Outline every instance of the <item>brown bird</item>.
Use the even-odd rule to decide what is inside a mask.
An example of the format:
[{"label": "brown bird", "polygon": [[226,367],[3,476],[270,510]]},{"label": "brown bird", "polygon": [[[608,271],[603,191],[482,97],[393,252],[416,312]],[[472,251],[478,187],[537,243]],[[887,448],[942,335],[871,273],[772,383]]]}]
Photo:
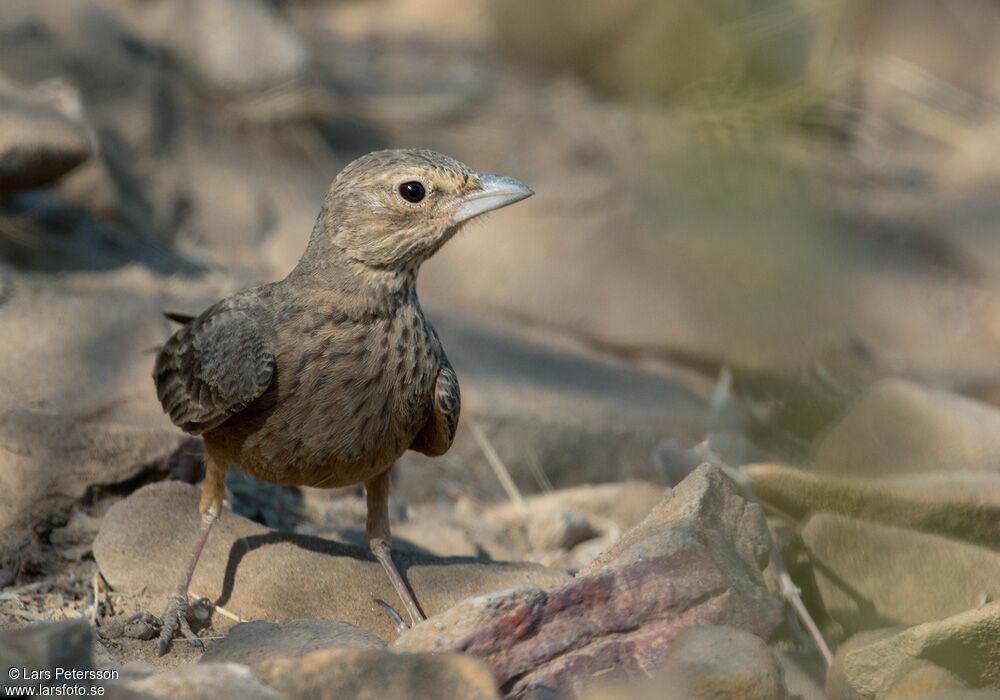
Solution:
[{"label": "brown bird", "polygon": [[533,190],[513,178],[475,171],[449,157],[426,150],[389,150],[370,153],[350,163],[334,180],[299,263],[285,279],[235,294],[186,322],[166,343],[157,357],[153,374],[159,400],[172,421],[184,431],[204,436],[206,474],[200,506],[201,526],[179,586],[168,602],[159,642],[162,656],[176,630],[200,645],[187,623],[188,587],[201,552],[224,499],[224,476],[229,465],[274,484],[334,487],[365,483],[368,511],[366,528],[371,550],[386,571],[414,623],[424,618],[391,558],[388,508],[389,476],[394,462],[409,448],[433,457],[447,452],[455,435],[460,409],[459,384],[435,331],[423,314],[415,291],[419,266],[445,244],[468,219],[529,197]]}]

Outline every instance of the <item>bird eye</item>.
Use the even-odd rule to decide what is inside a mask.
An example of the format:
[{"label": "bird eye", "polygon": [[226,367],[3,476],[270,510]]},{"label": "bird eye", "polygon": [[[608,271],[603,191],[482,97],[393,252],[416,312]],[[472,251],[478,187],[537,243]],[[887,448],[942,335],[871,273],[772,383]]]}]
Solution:
[{"label": "bird eye", "polygon": [[424,185],[418,181],[409,181],[402,183],[399,187],[399,195],[405,200],[412,203],[418,203],[424,199],[426,192]]}]

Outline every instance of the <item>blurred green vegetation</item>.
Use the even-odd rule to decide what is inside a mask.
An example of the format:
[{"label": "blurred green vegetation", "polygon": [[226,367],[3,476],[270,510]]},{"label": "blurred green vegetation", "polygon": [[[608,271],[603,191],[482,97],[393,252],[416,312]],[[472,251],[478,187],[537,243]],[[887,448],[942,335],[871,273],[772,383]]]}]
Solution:
[{"label": "blurred green vegetation", "polygon": [[626,0],[617,3],[600,0],[537,2],[513,0],[491,5],[500,42],[508,52],[535,66],[552,71],[571,71],[607,95],[682,104],[699,95],[751,96],[800,88],[814,79],[813,71],[821,68],[839,17],[842,3],[813,0]]},{"label": "blurred green vegetation", "polygon": [[694,305],[691,316],[716,327],[722,345],[740,365],[760,365],[750,357],[785,355],[797,366],[805,355],[843,332],[836,267],[831,265],[833,249],[825,163],[829,150],[838,146],[842,122],[828,56],[840,4],[800,0],[640,0],[537,3],[525,0],[492,4],[499,40],[506,51],[535,67],[575,74],[617,103],[627,105],[633,148],[621,155],[652,231],[658,232],[649,245],[666,247],[653,255],[686,292],[681,303]]},{"label": "blurred green vegetation", "polygon": [[851,47],[840,46],[848,2],[809,0],[642,0],[533,3],[529,0],[514,0],[492,5],[499,41],[506,51],[531,66],[576,76],[604,95],[630,126],[617,171],[629,174],[628,189],[635,194],[647,231],[647,264],[656,264],[686,323],[719,355],[714,360],[735,370],[737,396],[763,407],[762,420],[783,436],[778,441],[794,451],[843,407],[871,374],[856,370],[856,348],[850,330],[855,304],[844,269],[848,255],[838,230],[836,183],[846,177],[854,107],[849,90],[854,65]]}]

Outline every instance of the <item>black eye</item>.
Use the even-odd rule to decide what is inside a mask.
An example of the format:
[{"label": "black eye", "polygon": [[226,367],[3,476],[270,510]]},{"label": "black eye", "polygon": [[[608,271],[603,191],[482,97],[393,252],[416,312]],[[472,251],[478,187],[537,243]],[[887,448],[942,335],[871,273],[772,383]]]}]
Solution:
[{"label": "black eye", "polygon": [[408,181],[399,185],[399,192],[401,197],[405,200],[412,203],[417,203],[423,200],[426,193],[424,185],[418,181]]}]

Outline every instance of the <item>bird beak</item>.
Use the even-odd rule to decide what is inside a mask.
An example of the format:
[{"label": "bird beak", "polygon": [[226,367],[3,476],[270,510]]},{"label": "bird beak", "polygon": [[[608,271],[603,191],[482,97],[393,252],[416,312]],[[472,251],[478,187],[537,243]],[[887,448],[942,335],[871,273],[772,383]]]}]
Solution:
[{"label": "bird beak", "polygon": [[449,226],[455,226],[481,214],[518,202],[534,194],[533,190],[514,178],[490,173],[477,173],[475,176],[480,184],[458,200],[449,222]]}]

